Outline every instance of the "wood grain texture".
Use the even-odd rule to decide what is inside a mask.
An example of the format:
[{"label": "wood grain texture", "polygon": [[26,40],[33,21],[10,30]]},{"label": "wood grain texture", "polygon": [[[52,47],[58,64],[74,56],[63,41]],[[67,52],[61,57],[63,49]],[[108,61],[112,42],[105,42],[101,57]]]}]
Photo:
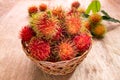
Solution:
[{"label": "wood grain texture", "polygon": [[[43,2],[49,5],[49,7],[53,7],[57,5],[63,5],[64,8],[70,8],[70,5],[73,0],[28,0],[24,1],[20,0],[21,1],[12,0],[8,0],[9,2],[5,4],[4,0],[0,0],[0,4],[4,4],[4,6],[2,6],[0,5],[0,36],[0,80],[120,80],[120,24],[117,24],[109,22],[103,22],[106,26],[108,29],[108,31],[104,39],[100,40],[98,40],[94,39],[94,42],[92,48],[87,57],[76,69],[74,72],[65,76],[55,76],[46,74],[39,70],[34,63],[29,60],[23,51],[22,48],[19,37],[19,32],[24,25],[28,24],[28,17],[27,10],[28,6],[33,5],[38,5],[42,2]],[[118,0],[100,0],[102,4],[102,9],[103,9],[110,13],[110,15],[116,18],[120,19],[120,7],[119,5],[120,1]],[[86,7],[90,2],[92,0],[79,0],[81,4],[82,7],[86,8]],[[8,6],[10,1],[13,1],[12,6]],[[8,11],[3,9],[7,9],[6,6],[11,10]]]}]

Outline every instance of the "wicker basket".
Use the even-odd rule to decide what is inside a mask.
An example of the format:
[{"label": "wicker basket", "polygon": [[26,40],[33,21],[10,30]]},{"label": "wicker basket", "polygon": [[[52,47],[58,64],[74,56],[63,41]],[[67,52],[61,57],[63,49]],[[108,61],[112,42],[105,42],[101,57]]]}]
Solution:
[{"label": "wicker basket", "polygon": [[29,58],[44,72],[48,73],[46,74],[59,75],[65,75],[74,71],[77,66],[78,65],[82,62],[87,55],[89,51],[91,48],[91,45],[89,49],[89,50],[88,50],[81,55],[81,56],[74,58],[70,60],[62,61],[55,62],[43,61],[39,61],[34,58],[30,55],[30,53],[26,47],[27,45],[26,44],[22,42],[22,46],[24,51]]}]

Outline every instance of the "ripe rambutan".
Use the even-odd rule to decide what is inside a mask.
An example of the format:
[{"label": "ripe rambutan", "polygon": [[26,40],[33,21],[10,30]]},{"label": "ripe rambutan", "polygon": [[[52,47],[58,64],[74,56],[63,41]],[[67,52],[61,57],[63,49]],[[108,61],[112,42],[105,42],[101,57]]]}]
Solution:
[{"label": "ripe rambutan", "polygon": [[53,35],[53,40],[58,40],[63,36],[62,33],[62,28],[59,28],[58,31],[54,37]]},{"label": "ripe rambutan", "polygon": [[36,59],[41,61],[42,60],[46,60],[50,55],[50,45],[46,42],[38,38],[34,37],[34,39],[33,37],[28,45],[28,48],[32,57],[36,58]]},{"label": "ripe rambutan", "polygon": [[31,22],[34,27],[33,28],[36,33],[37,33],[37,36],[41,36],[39,37],[44,36],[45,36],[47,40],[48,39],[52,39],[55,35],[56,36],[59,31],[60,27],[59,23],[57,19],[53,17],[48,18],[47,16],[43,14],[41,15],[37,14],[37,18],[35,15],[35,18],[33,18],[32,22]]},{"label": "ripe rambutan", "polygon": [[71,6],[71,7],[78,8],[80,5],[81,4],[77,1],[74,1]]},{"label": "ripe rambutan", "polygon": [[32,6],[28,8],[28,12],[30,16],[32,13],[37,13],[38,9],[36,6]]},{"label": "ripe rambutan", "polygon": [[61,8],[63,7],[56,7],[58,8],[54,8],[52,11],[52,14],[55,16],[57,16],[59,20],[63,20],[65,17],[65,13],[63,9]]},{"label": "ripe rambutan", "polygon": [[91,36],[87,34],[83,33],[81,33],[81,34],[74,37],[73,41],[75,44],[79,52],[84,52],[89,49],[90,46],[92,41],[91,40]]},{"label": "ripe rambutan", "polygon": [[58,48],[57,52],[58,50],[58,54],[61,60],[68,60],[74,58],[76,56],[77,52],[75,49],[74,45],[71,41],[67,40],[62,42],[58,45],[57,49]]},{"label": "ripe rambutan", "polygon": [[104,35],[106,31],[106,29],[104,25],[102,24],[98,24],[94,27],[92,27],[91,32],[93,35],[94,36],[98,38],[102,38]]},{"label": "ripe rambutan", "polygon": [[101,15],[97,13],[95,13],[89,16],[89,21],[94,24],[99,23],[102,19]]},{"label": "ripe rambutan", "polygon": [[39,10],[41,11],[45,11],[47,9],[47,5],[43,3],[41,5],[40,3]]},{"label": "ripe rambutan", "polygon": [[35,34],[36,33],[32,30],[33,29],[29,27],[31,26],[23,26],[25,27],[21,30],[20,35],[20,39],[21,37],[22,41],[29,41]]},{"label": "ripe rambutan", "polygon": [[78,17],[73,16],[69,16],[67,17],[65,22],[66,26],[65,26],[68,33],[68,34],[73,35],[79,33],[81,26],[81,19]]},{"label": "ripe rambutan", "polygon": [[84,25],[89,31],[91,28],[91,23],[88,21],[84,21],[83,23],[83,27]]}]

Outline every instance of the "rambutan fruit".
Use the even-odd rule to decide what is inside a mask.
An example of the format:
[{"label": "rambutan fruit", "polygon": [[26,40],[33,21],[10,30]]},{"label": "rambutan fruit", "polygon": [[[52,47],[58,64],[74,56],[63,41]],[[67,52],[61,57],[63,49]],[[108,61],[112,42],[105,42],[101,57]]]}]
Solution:
[{"label": "rambutan fruit", "polygon": [[77,1],[74,1],[71,6],[71,7],[78,8],[80,5],[81,4]]},{"label": "rambutan fruit", "polygon": [[64,9],[63,11],[62,7],[56,7],[58,8],[54,8],[52,11],[52,13],[53,15],[58,17],[59,20],[60,18],[60,20],[64,18],[65,18]]},{"label": "rambutan fruit", "polygon": [[41,11],[45,11],[47,9],[47,5],[43,3],[41,5],[40,3],[39,10]]},{"label": "rambutan fruit", "polygon": [[59,28],[58,31],[54,37],[53,35],[53,40],[58,40],[63,36],[62,32],[62,28]]},{"label": "rambutan fruit", "polygon": [[67,40],[63,41],[59,44],[57,48],[58,48],[57,52],[58,50],[58,54],[61,60],[68,60],[74,58],[76,56],[77,52],[73,43],[71,42],[73,41],[71,41]]},{"label": "rambutan fruit", "polygon": [[91,36],[85,33],[82,33],[74,37],[73,41],[75,44],[79,52],[84,52],[89,49],[90,46],[92,41],[91,40]]},{"label": "rambutan fruit", "polygon": [[32,22],[31,22],[34,27],[33,26],[34,31],[38,34],[36,35],[40,37],[45,36],[46,39],[51,39],[55,36],[56,36],[59,31],[60,27],[58,20],[56,18],[52,17],[49,18],[43,14],[41,15],[37,14],[37,17],[33,18]]},{"label": "rambutan fruit", "polygon": [[87,28],[89,31],[91,28],[91,23],[88,21],[84,21],[83,24],[83,26]]},{"label": "rambutan fruit", "polygon": [[71,35],[78,34],[80,30],[81,26],[81,19],[78,17],[72,16],[68,16],[66,19],[65,24],[67,25],[65,27],[67,31],[67,33]]},{"label": "rambutan fruit", "polygon": [[35,34],[35,33],[30,26],[24,26],[25,27],[21,30],[20,34],[20,38],[23,40],[21,41],[30,41],[30,40]]},{"label": "rambutan fruit", "polygon": [[50,47],[49,43],[46,42],[38,38],[34,37],[30,40],[30,43],[28,44],[28,48],[32,57],[36,59],[41,61],[44,60],[46,60],[49,56],[50,58]]},{"label": "rambutan fruit", "polygon": [[34,14],[32,13],[37,13],[38,12],[38,8],[36,6],[32,6],[28,8],[28,11],[29,15]]},{"label": "rambutan fruit", "polygon": [[52,39],[55,35],[56,37],[56,35],[59,31],[60,27],[59,23],[57,19],[53,17],[49,18],[43,15],[39,15],[35,18],[35,22],[34,19],[32,23],[34,25],[33,29],[34,29],[36,33],[37,31],[37,36],[45,36],[47,40],[48,39]]},{"label": "rambutan fruit", "polygon": [[93,35],[94,36],[98,38],[100,38],[104,37],[104,35],[106,31],[106,27],[102,24],[98,24],[94,27],[92,27],[91,32]]},{"label": "rambutan fruit", "polygon": [[101,15],[97,13],[95,13],[89,16],[89,21],[94,24],[99,23],[102,19]]}]

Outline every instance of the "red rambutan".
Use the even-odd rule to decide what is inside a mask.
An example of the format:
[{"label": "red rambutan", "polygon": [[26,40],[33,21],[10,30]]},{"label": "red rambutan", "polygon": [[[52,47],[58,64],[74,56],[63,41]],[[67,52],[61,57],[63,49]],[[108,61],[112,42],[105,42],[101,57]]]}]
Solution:
[{"label": "red rambutan", "polygon": [[58,53],[58,54],[61,60],[67,60],[71,59],[75,57],[77,53],[77,51],[76,51],[73,43],[67,40],[63,42],[61,42],[58,46],[58,51],[57,49]]},{"label": "red rambutan", "polygon": [[54,9],[53,8],[52,13],[53,15],[58,17],[59,20],[60,18],[60,20],[64,18],[65,18],[64,9],[63,11],[62,7],[58,7]]},{"label": "red rambutan", "polygon": [[58,31],[54,37],[53,35],[53,40],[59,40],[62,36],[62,30],[63,29],[59,28]]},{"label": "red rambutan", "polygon": [[41,11],[45,11],[47,9],[47,5],[43,3],[41,5],[40,3],[39,10]]},{"label": "red rambutan", "polygon": [[28,26],[23,26],[25,27],[21,30],[20,34],[20,38],[24,41],[29,41],[35,34],[33,30],[31,30],[33,29]]},{"label": "red rambutan", "polygon": [[30,52],[32,57],[36,58],[38,60],[46,60],[50,55],[50,45],[46,42],[38,38],[32,38],[29,44],[28,43],[28,48]]},{"label": "red rambutan", "polygon": [[32,6],[28,8],[28,11],[30,15],[33,13],[37,13],[38,9],[36,6]]},{"label": "red rambutan", "polygon": [[74,1],[71,6],[71,7],[78,8],[80,5],[81,4],[77,1]]},{"label": "red rambutan", "polygon": [[65,22],[66,24],[66,29],[69,34],[73,35],[79,33],[81,26],[81,19],[77,17],[73,16],[68,16],[70,17],[67,17]]},{"label": "red rambutan", "polygon": [[81,34],[74,37],[73,41],[75,44],[78,50],[78,51],[83,52],[84,52],[89,49],[90,46],[92,41],[91,42],[91,38],[88,34],[82,33]]}]

